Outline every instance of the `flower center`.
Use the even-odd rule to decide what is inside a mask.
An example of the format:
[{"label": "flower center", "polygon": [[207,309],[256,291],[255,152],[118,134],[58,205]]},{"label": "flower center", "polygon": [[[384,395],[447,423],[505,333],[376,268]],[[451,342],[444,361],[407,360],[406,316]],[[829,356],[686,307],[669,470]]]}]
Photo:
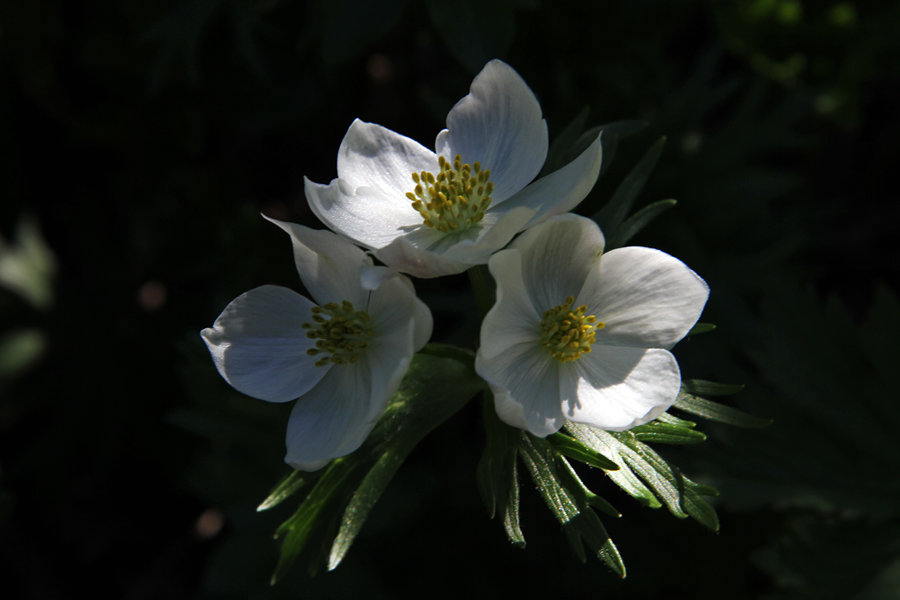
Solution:
[{"label": "flower center", "polygon": [[307,331],[307,338],[316,339],[315,347],[306,351],[311,356],[326,354],[314,364],[319,367],[331,364],[352,364],[358,360],[366,349],[373,334],[371,326],[369,325],[370,317],[365,311],[355,311],[351,302],[345,300],[341,304],[329,303],[321,307],[312,307],[312,323],[304,323],[300,326]]},{"label": "flower center", "polygon": [[575,300],[573,296],[569,296],[564,303],[544,312],[540,327],[542,334],[541,346],[560,362],[574,361],[590,351],[595,339],[596,330],[604,328],[606,323],[598,321],[594,315],[585,316],[588,307],[584,305],[574,310],[570,309]]},{"label": "flower center", "polygon": [[412,178],[416,185],[414,192],[409,192],[405,195],[412,201],[412,207],[420,213],[424,220],[424,225],[446,233],[463,231],[476,224],[484,218],[484,211],[489,207],[494,186],[490,180],[490,170],[482,170],[479,161],[474,162],[474,168],[468,164],[462,164],[461,156],[457,154],[452,165],[443,156],[439,157],[440,170],[436,177],[429,172],[412,173]]}]

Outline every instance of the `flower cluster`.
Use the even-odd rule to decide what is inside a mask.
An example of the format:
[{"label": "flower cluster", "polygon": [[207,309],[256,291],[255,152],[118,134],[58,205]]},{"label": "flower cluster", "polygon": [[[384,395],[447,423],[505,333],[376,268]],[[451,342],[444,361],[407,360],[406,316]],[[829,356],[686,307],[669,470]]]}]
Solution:
[{"label": "flower cluster", "polygon": [[[202,334],[220,374],[238,391],[273,403],[297,400],[288,425],[286,461],[299,470],[314,470],[357,449],[375,425],[408,369],[413,355],[428,342],[433,324],[429,309],[416,296],[408,275],[424,278],[455,274],[486,263],[497,284],[497,301],[483,321],[475,369],[493,391],[498,416],[507,423],[543,438],[559,430],[567,420],[610,430],[623,430],[656,418],[675,401],[682,378],[670,348],[684,337],[699,317],[709,293],[704,281],[678,260],[656,250],[626,247],[603,254],[604,237],[593,221],[569,213],[591,190],[601,169],[600,135],[573,162],[535,181],[549,153],[547,127],[534,94],[513,68],[495,59],[472,82],[470,92],[452,108],[432,150],[376,124],[353,121],[339,148],[336,179],[325,185],[306,180],[305,189],[310,208],[333,233],[272,220],[291,237],[297,269],[311,300],[281,286],[262,286],[237,297]],[[370,254],[386,265],[375,267]]]}]

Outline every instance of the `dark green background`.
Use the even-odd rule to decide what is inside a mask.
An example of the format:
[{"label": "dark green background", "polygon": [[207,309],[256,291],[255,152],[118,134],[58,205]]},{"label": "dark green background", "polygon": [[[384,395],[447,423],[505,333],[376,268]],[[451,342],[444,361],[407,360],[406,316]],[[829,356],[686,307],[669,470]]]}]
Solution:
[{"label": "dark green background", "polygon": [[[0,229],[8,252],[23,218],[37,224],[56,261],[52,303],[36,307],[15,293],[0,289],[0,337],[28,328],[42,341],[32,360],[16,365],[17,352],[0,352],[0,594],[5,598],[328,598],[513,597],[517,594],[617,598],[900,598],[900,404],[894,371],[899,362],[897,141],[900,135],[900,10],[896,3],[787,0],[593,2],[518,0],[288,2],[284,0],[8,0],[0,4]],[[499,522],[488,520],[475,487],[475,468],[484,440],[476,401],[425,439],[392,483],[342,566],[310,580],[302,563],[276,588],[266,586],[278,554],[270,535],[291,507],[256,516],[254,509],[281,475],[286,408],[239,396],[217,375],[198,335],[233,297],[261,283],[299,288],[287,237],[258,214],[318,227],[303,198],[303,176],[322,183],[334,178],[338,143],[354,118],[379,123],[431,146],[447,112],[485,62],[499,56],[518,70],[539,98],[553,138],[587,105],[590,126],[622,119],[646,119],[650,127],[626,140],[579,212],[592,215],[659,135],[669,136],[666,150],[639,203],[674,197],[680,202],[630,243],[662,248],[685,261],[712,285],[705,320],[719,327],[676,348],[685,376],[748,384],[733,401],[749,412],[776,419],[765,431],[702,426],[712,437],[703,445],[661,451],[693,478],[719,487],[720,534],[642,507],[610,485],[598,471],[584,474],[625,516],[604,520],[630,571],[623,582],[596,560],[580,565],[529,481],[523,487],[524,551],[509,545]],[[436,317],[435,340],[474,348],[478,319],[465,276],[415,283]],[[200,516],[225,518],[211,538],[196,533]]]}]

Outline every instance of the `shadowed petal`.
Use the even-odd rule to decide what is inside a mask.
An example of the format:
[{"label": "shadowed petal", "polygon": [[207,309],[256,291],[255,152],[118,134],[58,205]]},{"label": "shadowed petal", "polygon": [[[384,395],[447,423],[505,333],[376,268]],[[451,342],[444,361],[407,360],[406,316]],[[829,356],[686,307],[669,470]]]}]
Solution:
[{"label": "shadowed petal", "polygon": [[361,445],[375,425],[375,420],[369,418],[371,379],[371,372],[367,362],[361,360],[356,363],[332,367],[315,387],[297,401],[289,419],[286,438],[287,450],[285,461],[296,469],[311,471],[319,469],[332,459],[351,453]]},{"label": "shadowed petal", "polygon": [[563,401],[563,411],[569,420],[607,430],[620,431],[651,421],[668,409],[677,397],[681,385],[680,371],[674,357],[667,350],[603,346],[595,343],[591,352],[572,362],[564,364],[560,371],[560,396]]},{"label": "shadowed petal", "polygon": [[521,251],[524,286],[539,314],[563,303],[569,295],[578,297],[587,276],[602,252],[604,241],[603,235],[593,221],[576,215],[568,214],[558,216],[525,231],[510,247]]},{"label": "shadowed petal", "polygon": [[560,405],[558,363],[545,350],[535,343],[524,343],[509,347],[503,352],[489,359],[480,353],[476,357],[476,372],[491,385],[495,393],[495,404],[499,417],[511,425],[525,428],[536,436],[545,437],[559,430],[565,421]]},{"label": "shadowed petal", "polygon": [[369,293],[361,287],[361,269],[372,264],[372,260],[359,248],[329,231],[311,229],[298,224],[275,220],[262,216],[279,227],[291,236],[295,261],[299,273],[304,285],[314,299],[321,305],[331,302],[351,301],[358,309],[365,306]]},{"label": "shadowed petal", "polygon": [[510,197],[528,184],[539,172],[545,161],[548,149],[548,136],[546,122],[542,119],[540,106],[533,93],[516,71],[502,61],[492,60],[473,80],[469,93],[454,106],[447,118],[447,128],[438,135],[436,141],[437,153],[452,161],[456,154],[460,154],[464,163],[480,161],[483,168],[491,170],[491,179],[494,183],[493,200],[498,203]]},{"label": "shadowed petal", "polygon": [[315,215],[332,230],[367,248],[373,249],[385,246],[398,237],[404,234],[405,229],[421,225],[423,219],[410,205],[409,199],[403,198],[401,202],[370,187],[353,188],[346,182],[337,178],[327,185],[317,184],[305,178],[305,191],[308,204]]},{"label": "shadowed petal", "polygon": [[212,328],[204,329],[201,334],[222,377],[238,391],[260,399],[275,402],[290,401],[306,393],[323,377],[330,367],[314,367],[316,357],[307,355],[306,351],[314,346],[314,341],[309,339],[301,325],[311,319],[313,302],[286,288],[267,285],[248,291],[231,302],[217,318]]},{"label": "shadowed petal", "polygon": [[602,148],[599,134],[593,144],[574,160],[558,170],[532,183],[506,201],[503,205],[526,206],[535,210],[536,214],[527,226],[530,227],[555,215],[566,213],[573,209],[586,197],[593,187],[599,174],[602,160]]},{"label": "shadowed petal", "polygon": [[640,247],[626,247],[613,250],[603,255],[598,265],[589,275],[576,303],[589,305],[589,314],[595,314],[597,319],[606,323],[606,327],[597,334],[598,343],[621,346],[670,348],[685,336],[701,315],[709,294],[709,289],[705,281],[678,259],[658,250]]},{"label": "shadowed petal", "polygon": [[372,187],[391,201],[406,207],[415,214],[405,196],[405,192],[413,192],[415,185],[410,175],[425,170],[436,175],[438,171],[438,159],[434,153],[415,141],[376,124],[363,122],[358,119],[351,124],[340,146],[337,167],[338,177],[347,183],[352,190],[361,187]]},{"label": "shadowed petal", "polygon": [[489,265],[491,274],[496,282],[496,302],[484,318],[481,329],[479,354],[490,360],[514,345],[523,344],[539,345],[541,337],[540,325],[542,316],[535,310],[523,285],[520,253],[515,250],[504,250],[491,257]]}]

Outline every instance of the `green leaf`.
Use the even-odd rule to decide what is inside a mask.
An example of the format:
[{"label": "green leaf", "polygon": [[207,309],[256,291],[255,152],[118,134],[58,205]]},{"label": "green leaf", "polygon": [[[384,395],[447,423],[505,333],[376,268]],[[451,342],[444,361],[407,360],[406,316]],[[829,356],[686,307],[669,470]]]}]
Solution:
[{"label": "green leaf", "polygon": [[518,449],[519,430],[511,427],[502,422],[497,415],[491,393],[486,391],[483,406],[483,415],[486,432],[486,446],[477,468],[477,479],[480,492],[491,519],[499,512],[502,516],[505,529],[511,542],[524,549],[525,541],[519,522],[519,488],[516,464]]},{"label": "green leaf", "polygon": [[426,435],[457,412],[462,406],[483,388],[483,381],[465,364],[453,359],[416,355],[408,373],[385,414],[359,452],[371,466],[348,503],[337,536],[334,540],[328,560],[328,569],[333,571],[343,559],[375,503],[407,456]]},{"label": "green leaf", "polygon": [[745,386],[742,384],[724,384],[702,380],[692,379],[682,381],[682,389],[689,394],[707,396],[722,396],[735,394],[743,390]]},{"label": "green leaf", "polygon": [[592,217],[608,237],[614,237],[649,178],[661,155],[666,140],[663,136],[648,151],[645,155],[624,179],[613,194],[609,202]]},{"label": "green leaf", "polygon": [[630,217],[616,230],[612,237],[607,240],[605,250],[608,250],[623,246],[636,234],[658,216],[670,208],[677,204],[677,200],[670,199],[656,202],[645,207]]},{"label": "green leaf", "polygon": [[715,531],[719,526],[713,508],[700,497],[718,495],[714,488],[700,485],[684,477],[678,470],[673,468],[646,444],[642,443],[632,431],[610,432],[570,422],[565,426],[576,439],[599,452],[613,457],[622,468],[618,471],[607,471],[609,478],[627,493],[652,508],[658,508],[664,504],[674,516],[681,518],[692,517],[705,526]]},{"label": "green leaf", "polygon": [[559,169],[568,162],[564,159],[569,157],[569,151],[574,145],[582,131],[587,121],[590,111],[590,106],[585,106],[576,116],[559,134],[550,145],[546,161],[540,175],[542,177]]},{"label": "green leaf", "polygon": [[564,458],[559,456],[551,443],[546,440],[535,437],[523,431],[520,435],[519,449],[523,460],[545,501],[561,524],[574,551],[582,563],[587,559],[584,550],[585,545],[615,572],[624,578],[626,573],[624,564],[615,545],[612,541],[599,518],[592,509],[585,493],[586,489],[583,484],[578,486],[566,485],[573,477],[578,478],[569,468]]},{"label": "green leaf", "polygon": [[569,457],[602,469],[614,471],[620,469],[617,464],[601,454],[581,443],[577,440],[558,432],[546,438],[557,452]]},{"label": "green leaf", "polygon": [[696,415],[712,421],[720,422],[739,427],[750,428],[759,428],[766,427],[771,424],[774,420],[752,416],[737,409],[708,400],[682,391],[673,405],[676,408],[688,413]]},{"label": "green leaf", "polygon": [[693,328],[688,332],[687,336],[699,335],[705,333],[710,332],[716,329],[716,325],[709,323],[698,323],[693,326]]},{"label": "green leaf", "polygon": [[306,483],[307,479],[304,479],[300,471],[292,470],[292,472],[283,478],[276,486],[265,500],[257,507],[257,512],[265,511],[278,505],[299,490]]},{"label": "green leaf", "polygon": [[[317,537],[320,548],[326,549],[319,558],[331,571],[341,562],[376,502],[401,464],[412,450],[425,436],[459,410],[470,398],[483,389],[484,383],[467,363],[453,358],[418,354],[413,357],[410,368],[398,391],[391,400],[384,414],[362,447],[355,452],[331,462],[293,516],[282,524],[276,532],[276,538],[284,537],[279,561],[272,579],[273,585],[284,575],[313,536]],[[444,354],[453,354],[451,348],[438,346],[431,349]],[[320,561],[314,561],[310,572],[318,571]],[[461,357],[468,360],[468,353],[463,352]],[[276,489],[285,485],[284,480]]]},{"label": "green leaf", "polygon": [[284,536],[279,560],[270,582],[271,586],[276,584],[293,564],[305,545],[324,510],[329,507],[333,508],[340,499],[342,494],[344,481],[350,476],[358,461],[358,456],[351,456],[336,459],[332,462],[294,514],[278,528],[275,534],[276,539]]},{"label": "green leaf", "polygon": [[513,40],[515,29],[515,14],[511,4],[504,0],[457,0],[450,2],[439,0],[427,0],[426,4],[430,18],[434,26],[453,55],[473,73],[478,73],[491,59],[504,58]]},{"label": "green leaf", "polygon": [[646,442],[665,443],[674,444],[694,444],[704,442],[707,436],[701,432],[679,425],[663,423],[658,421],[654,421],[634,428],[630,430],[640,442]]}]

